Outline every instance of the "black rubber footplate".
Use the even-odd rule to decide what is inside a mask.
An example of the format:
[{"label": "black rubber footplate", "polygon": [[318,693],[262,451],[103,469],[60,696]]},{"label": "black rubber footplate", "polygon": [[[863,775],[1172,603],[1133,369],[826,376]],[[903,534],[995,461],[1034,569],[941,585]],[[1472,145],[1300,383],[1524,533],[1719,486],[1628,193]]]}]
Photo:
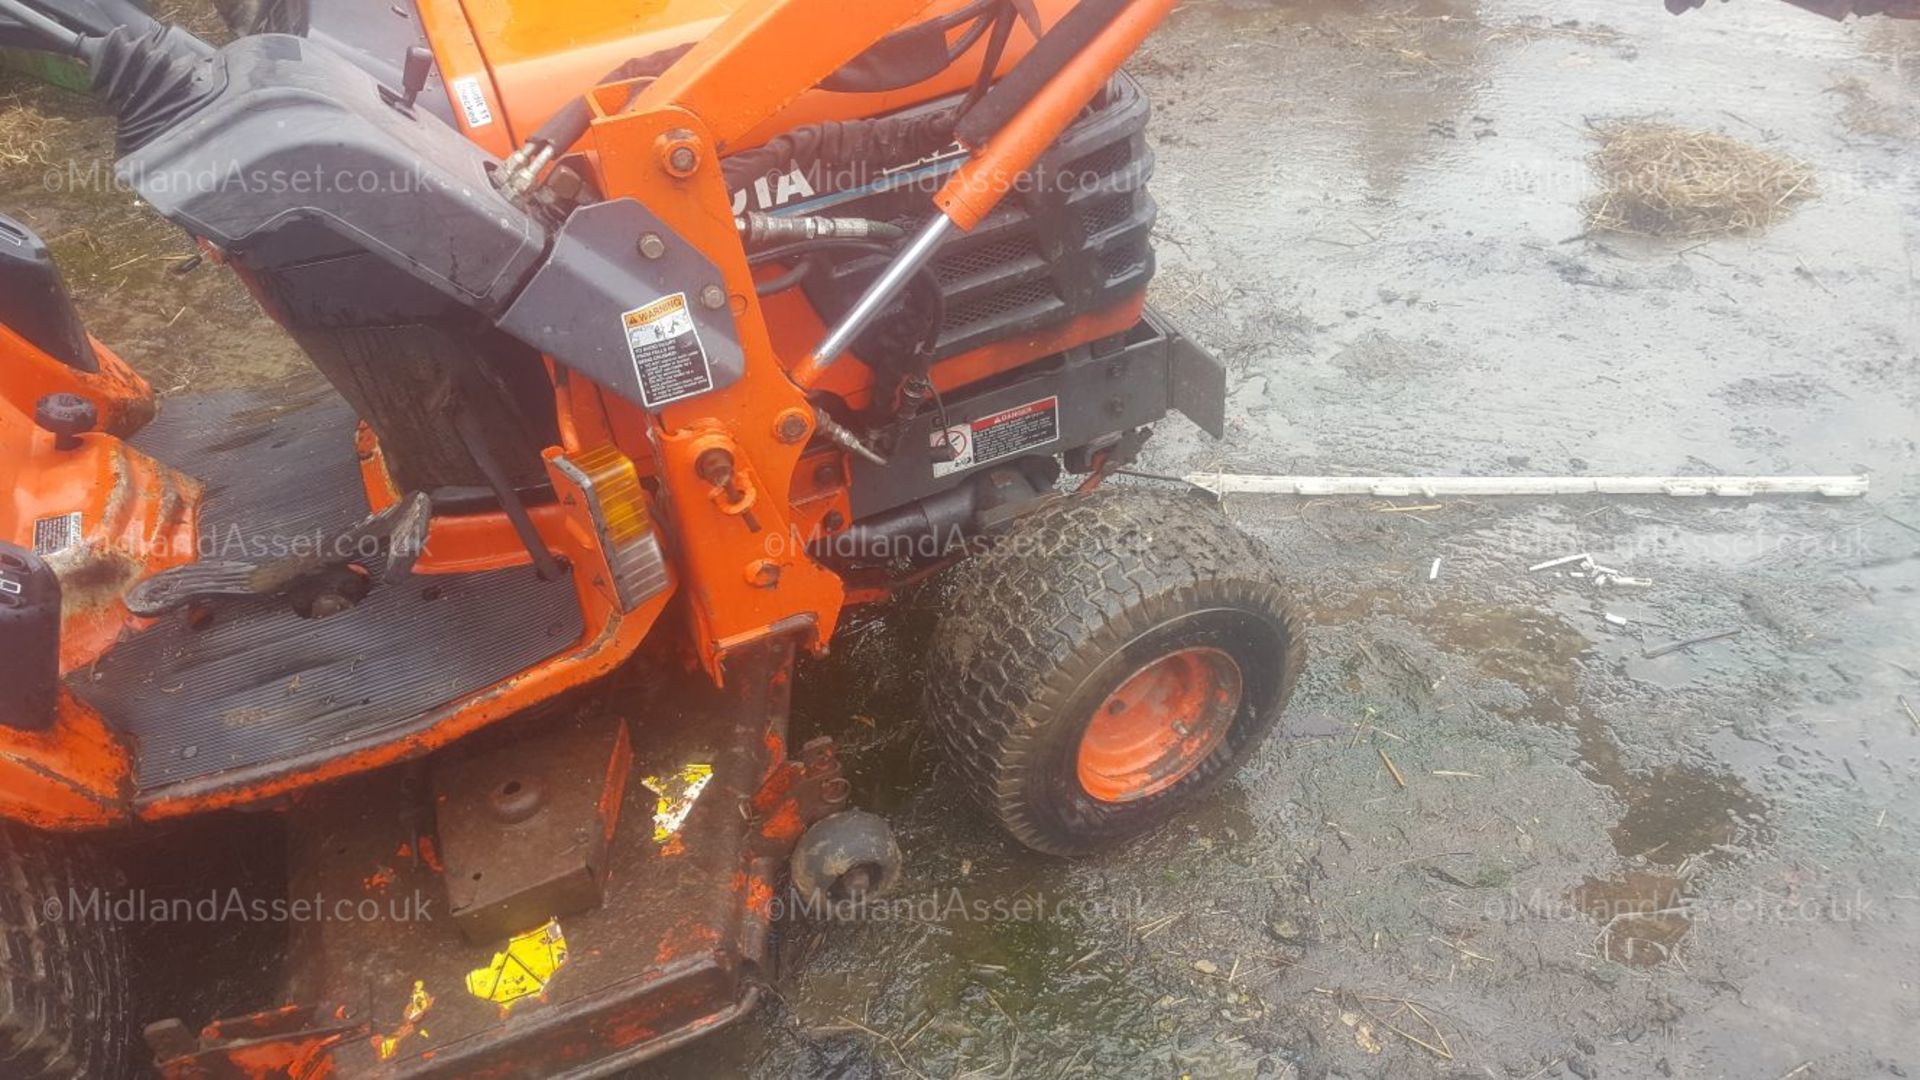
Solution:
[{"label": "black rubber footplate", "polygon": [[[377,584],[357,606],[323,618],[302,617],[285,596],[215,601],[206,607],[211,619],[176,613],[115,646],[98,663],[69,674],[71,689],[134,741],[135,783],[140,792],[394,737],[419,724],[431,710],[496,683],[555,655],[581,638],[584,624],[570,579],[541,581],[529,566],[482,573],[404,576]],[[313,543],[340,533],[368,514],[353,445],[354,416],[341,400],[324,390],[294,396],[227,393],[168,403],[160,418],[134,442],[143,451],[207,483],[200,524],[201,558],[260,558],[260,545]]]}]

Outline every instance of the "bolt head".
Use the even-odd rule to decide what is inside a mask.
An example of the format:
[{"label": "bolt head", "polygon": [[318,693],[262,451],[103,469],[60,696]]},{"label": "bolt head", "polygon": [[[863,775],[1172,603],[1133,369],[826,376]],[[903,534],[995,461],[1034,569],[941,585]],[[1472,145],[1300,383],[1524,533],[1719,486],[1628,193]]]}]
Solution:
[{"label": "bolt head", "polygon": [[700,300],[704,306],[713,310],[719,310],[727,304],[727,296],[725,290],[717,284],[710,284],[701,289]]},{"label": "bolt head", "polygon": [[805,417],[795,409],[782,414],[777,422],[775,430],[776,437],[782,442],[790,444],[797,442],[807,434],[808,425]]},{"label": "bolt head", "polygon": [[667,248],[664,239],[656,233],[649,232],[640,237],[637,246],[640,253],[648,259],[659,259],[665,255]]},{"label": "bolt head", "polygon": [[695,168],[698,162],[697,153],[689,146],[677,146],[670,151],[669,160],[670,167],[678,173],[691,173]]},{"label": "bolt head", "polygon": [[697,474],[712,483],[722,484],[731,478],[733,470],[733,458],[730,452],[722,448],[714,447],[701,452],[696,459],[695,466]]}]

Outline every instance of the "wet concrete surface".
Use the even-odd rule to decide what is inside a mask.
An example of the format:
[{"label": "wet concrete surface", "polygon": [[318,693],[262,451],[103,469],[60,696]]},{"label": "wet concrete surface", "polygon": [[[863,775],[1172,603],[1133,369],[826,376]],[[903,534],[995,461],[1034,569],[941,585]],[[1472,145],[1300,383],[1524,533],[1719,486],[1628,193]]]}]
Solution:
[{"label": "wet concrete surface", "polygon": [[[728,1037],[665,1062],[659,1075],[1195,1076],[1856,1078],[1920,1073],[1920,731],[1899,703],[1920,701],[1920,486],[1915,482],[1920,386],[1913,125],[1920,86],[1920,25],[1831,23],[1780,4],[1730,3],[1674,20],[1656,4],[1503,0],[1297,5],[1244,1],[1185,4],[1133,66],[1155,100],[1160,270],[1152,299],[1231,366],[1230,436],[1217,444],[1180,421],[1162,425],[1144,468],[1304,473],[1871,473],[1865,501],[1231,499],[1228,513],[1267,543],[1297,586],[1315,657],[1279,738],[1208,806],[1124,852],[1068,864],[1020,852],[964,810],[920,725],[917,657],[941,602],[929,588],[806,673],[811,726],[847,740],[864,799],[895,817],[909,862],[902,906],[860,923],[789,925],[773,1004]],[[1764,235],[1675,242],[1583,235],[1590,121],[1642,116],[1727,134],[1815,164],[1822,194]],[[1603,588],[1528,565],[1582,550],[1653,585]],[[1661,644],[1730,629],[1739,635],[1650,658]]]},{"label": "wet concrete surface", "polygon": [[[899,904],[852,923],[786,922],[768,1007],[643,1076],[1041,1076],[1861,1078],[1920,1074],[1920,729],[1899,702],[1920,703],[1919,307],[1915,279],[1920,25],[1830,23],[1783,5],[1744,0],[1673,20],[1655,3],[1438,0],[1310,4],[1192,0],[1133,65],[1156,101],[1160,269],[1153,300],[1230,365],[1230,434],[1216,443],[1178,419],[1162,425],[1143,468],[1318,473],[1872,473],[1874,495],[1861,501],[1231,499],[1227,512],[1264,541],[1297,587],[1314,658],[1279,737],[1208,804],[1125,851],[1068,863],[1024,853],[962,804],[920,719],[920,655],[942,603],[937,584],[848,630],[800,686],[801,730],[840,738],[862,802],[894,819],[909,861]],[[172,390],[278,375],[294,355],[218,274],[176,278],[111,246],[135,211],[113,200],[85,206],[21,173],[4,197],[56,240],[95,327]],[[1627,115],[1723,132],[1814,163],[1822,194],[1764,235],[1671,243],[1584,235],[1589,123]],[[1609,588],[1527,566],[1581,550],[1654,584]],[[238,1008],[245,987],[221,979],[196,991],[204,1014]],[[274,948],[237,931],[217,948],[250,957]],[[1731,629],[1739,635],[1653,657],[1662,644]]]}]

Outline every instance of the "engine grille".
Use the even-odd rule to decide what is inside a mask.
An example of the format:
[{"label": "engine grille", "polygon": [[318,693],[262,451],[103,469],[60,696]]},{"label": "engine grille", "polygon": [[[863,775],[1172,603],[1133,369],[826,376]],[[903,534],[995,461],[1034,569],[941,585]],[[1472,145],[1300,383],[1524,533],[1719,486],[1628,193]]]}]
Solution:
[{"label": "engine grille", "polygon": [[[1154,163],[1144,135],[1150,107],[1144,95],[1129,77],[1119,74],[1009,196],[973,232],[952,236],[931,266],[945,305],[934,357],[946,357],[1010,337],[1049,328],[1139,294],[1153,275],[1154,263],[1149,240],[1157,209],[1146,188]],[[928,219],[929,198],[941,175],[958,164],[956,160],[903,171],[893,183],[812,204],[808,211],[891,220],[912,230]],[[843,261],[807,279],[807,297],[828,321],[845,313],[886,261],[873,255]]]}]

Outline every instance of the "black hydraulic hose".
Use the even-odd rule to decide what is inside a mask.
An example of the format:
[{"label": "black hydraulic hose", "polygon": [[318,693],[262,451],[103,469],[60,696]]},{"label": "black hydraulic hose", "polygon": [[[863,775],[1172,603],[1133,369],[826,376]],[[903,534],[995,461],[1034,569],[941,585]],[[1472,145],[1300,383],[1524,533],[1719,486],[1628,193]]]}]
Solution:
[{"label": "black hydraulic hose", "polygon": [[869,254],[894,255],[896,247],[870,240],[839,237],[820,237],[753,254],[748,261],[755,265],[799,256],[802,260],[797,266],[775,278],[756,284],[756,293],[761,296],[770,296],[798,285],[814,270],[814,256],[827,249],[852,250],[856,249]]},{"label": "black hydraulic hose", "polygon": [[46,50],[72,56],[79,56],[85,36],[71,29],[54,19],[18,0],[0,0],[0,12],[22,26],[45,44]]},{"label": "black hydraulic hose", "polygon": [[964,23],[978,19],[991,13],[993,8],[1005,0],[976,0],[964,7],[939,18],[939,25],[944,29],[949,30]]},{"label": "black hydraulic hose", "polygon": [[959,112],[963,115],[970,111],[985,95],[992,86],[995,74],[1003,57],[1015,24],[1018,20],[1018,13],[1011,0],[1007,0],[995,19],[981,68],[972,87],[959,107]]},{"label": "black hydraulic hose", "polygon": [[1033,49],[958,121],[955,134],[963,146],[976,150],[982,147],[1103,31],[1133,0],[1082,0],[1041,37]]},{"label": "black hydraulic hose", "polygon": [[[556,155],[566,153],[583,137],[590,126],[593,113],[583,94],[571,100],[536,130],[528,141],[553,147]],[[646,78],[657,78],[690,50],[693,42],[628,60],[606,74],[597,85]]]},{"label": "black hydraulic hose", "polygon": [[795,266],[777,277],[756,283],[756,294],[763,297],[774,295],[792,288],[800,284],[811,274],[815,267],[813,252],[802,256]]},{"label": "black hydraulic hose", "polygon": [[949,46],[948,55],[949,64],[955,62],[976,44],[991,26],[995,25],[997,17],[990,13],[977,18],[959,38]]}]

